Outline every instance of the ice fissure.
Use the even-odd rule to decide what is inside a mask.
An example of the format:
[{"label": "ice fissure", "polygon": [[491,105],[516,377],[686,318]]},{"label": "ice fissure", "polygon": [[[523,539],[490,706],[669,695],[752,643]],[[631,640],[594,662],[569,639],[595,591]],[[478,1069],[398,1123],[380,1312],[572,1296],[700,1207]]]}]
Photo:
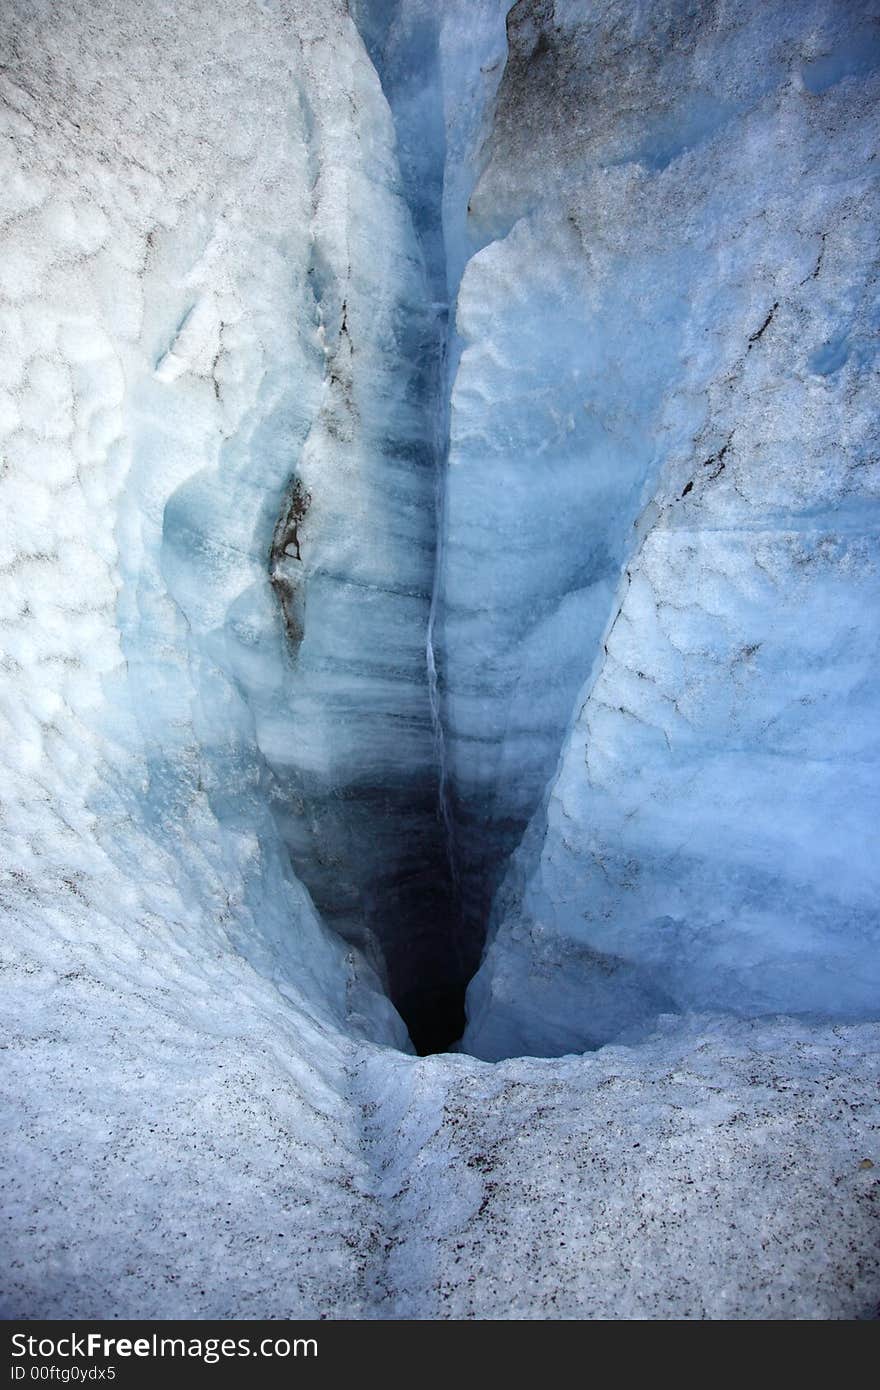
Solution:
[{"label": "ice fissure", "polygon": [[[463,998],[489,931],[490,951],[470,991],[470,1022],[463,1046],[486,1056],[592,1048],[702,997],[676,985],[658,932],[647,955],[611,932],[533,920],[522,871],[545,829],[575,725],[606,706],[604,691],[637,590],[642,560],[689,508],[699,532],[717,487],[747,514],[754,507],[740,480],[753,388],[767,356],[779,371],[779,323],[804,310],[831,248],[827,207],[807,227],[793,193],[776,201],[780,234],[801,242],[792,267],[753,281],[753,296],[729,299],[730,324],[712,326],[714,350],[694,369],[695,302],[723,298],[723,281],[706,268],[719,253],[703,229],[718,215],[699,173],[734,120],[755,132],[779,126],[778,83],[787,81],[801,33],[794,21],[780,33],[777,86],[766,67],[727,89],[719,78],[708,107],[700,93],[721,52],[749,49],[756,18],[680,28],[680,17],[652,18],[641,37],[647,47],[673,45],[682,87],[673,104],[582,128],[576,178],[558,124],[570,90],[591,91],[596,68],[584,22],[529,3],[459,7],[363,2],[352,9],[394,127],[380,218],[392,220],[396,260],[377,267],[350,220],[361,174],[333,141],[325,150],[309,113],[312,204],[308,279],[323,373],[319,398],[285,489],[268,556],[271,581],[282,614],[292,666],[285,687],[287,741],[259,739],[275,779],[274,816],[323,920],[370,961],[422,1052],[449,1047],[464,1028]],[[729,172],[744,227],[732,273],[746,281],[759,243],[749,230],[759,194],[748,159]],[[557,952],[591,1008],[541,1002],[544,951]],[[648,231],[652,203],[674,200],[679,182],[687,185],[692,220],[668,214],[662,239]],[[674,727],[656,731],[672,761],[687,718],[673,697]],[[636,728],[653,728],[636,701],[620,698],[615,711]],[[815,1007],[816,989],[779,993],[780,1006]],[[625,53],[604,37],[604,60],[628,82]],[[643,204],[646,230],[634,240],[624,206]],[[729,1007],[755,1008],[732,985],[721,995]],[[767,660],[762,636],[741,646],[751,660]],[[603,739],[582,754],[589,783]],[[355,99],[356,141],[371,128]],[[615,848],[600,847],[595,860],[604,875]],[[775,131],[781,170],[788,155],[785,131]],[[646,660],[635,677],[649,689],[655,679]],[[741,407],[712,402],[720,385]],[[188,307],[177,338],[192,336]]]},{"label": "ice fissure", "polygon": [[[373,266],[347,254],[345,291],[336,288],[316,231],[313,260],[326,270],[313,278],[316,314],[326,359],[323,406],[304,443],[302,460],[287,486],[269,553],[270,577],[282,614],[293,664],[290,713],[312,719],[329,756],[322,766],[304,766],[293,748],[284,760],[272,752],[281,796],[296,809],[284,828],[295,866],[326,922],[370,956],[420,1051],[434,1051],[457,1042],[464,1028],[464,992],[480,956],[485,922],[462,920],[441,681],[442,569],[452,356],[449,308],[457,293],[456,266],[473,249],[465,224],[469,166],[476,161],[491,81],[474,72],[474,58],[457,72],[464,35],[461,6],[444,13],[408,0],[392,4],[363,4],[354,8],[394,123],[401,269],[387,285],[378,281]],[[327,496],[327,456],[337,458],[344,478],[350,457],[365,449],[372,496],[360,530],[337,547],[333,531],[352,530],[351,495]],[[361,302],[383,294],[392,297],[391,336],[379,337],[377,322],[359,317]],[[497,47],[500,5],[485,7],[483,47]],[[338,743],[347,733],[360,744],[355,768],[338,761]],[[363,626],[365,583],[375,594],[375,623]],[[388,556],[383,579],[368,571],[378,549]],[[349,681],[337,695],[331,678],[334,663]],[[453,105],[463,94],[470,99],[463,119]],[[321,177],[315,183],[316,221],[321,213]],[[327,198],[338,196],[326,169]],[[401,740],[402,719],[410,727],[409,744]],[[386,375],[377,383],[377,354]]]},{"label": "ice fissure", "polygon": [[[338,290],[325,252],[315,257],[327,269],[314,281],[316,312],[326,360],[323,407],[305,443],[299,471],[288,487],[270,551],[270,577],[282,609],[292,661],[293,712],[310,721],[316,736],[290,749],[281,776],[281,795],[292,810],[284,825],[294,864],[326,922],[369,956],[421,1052],[453,1043],[463,1031],[464,975],[454,913],[442,803],[442,750],[432,646],[433,579],[442,456],[442,398],[445,363],[444,264],[431,240],[439,226],[443,151],[429,147],[425,182],[418,189],[395,169],[400,270],[389,265],[385,281],[347,245],[346,289]],[[321,218],[321,200],[338,198],[334,169],[322,169],[315,183],[316,222]],[[415,71],[430,78],[432,53],[414,49]],[[337,477],[327,494],[327,458],[338,460]],[[347,739],[358,751],[351,763],[338,756]],[[390,300],[390,317],[381,318],[384,299]],[[384,25],[394,21],[394,7],[387,7]],[[326,751],[316,763],[315,743]]]}]

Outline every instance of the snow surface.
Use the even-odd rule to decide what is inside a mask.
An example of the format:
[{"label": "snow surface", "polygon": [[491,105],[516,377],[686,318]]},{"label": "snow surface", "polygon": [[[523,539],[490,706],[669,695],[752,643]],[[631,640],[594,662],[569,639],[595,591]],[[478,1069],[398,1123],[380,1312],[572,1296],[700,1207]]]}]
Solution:
[{"label": "snow surface", "polygon": [[[4,1313],[18,1317],[867,1317],[877,1310],[878,1034],[873,954],[871,822],[876,565],[869,549],[872,332],[867,173],[874,74],[873,11],[866,5],[708,7],[699,25],[683,5],[555,4],[551,44],[548,5],[364,0],[145,0],[9,0],[0,19],[0,506],[0,806],[4,992]],[[496,908],[491,945],[471,993],[471,1051],[559,1053],[619,1039],[583,1057],[415,1056],[382,986],[443,993],[460,951],[447,891],[449,828],[474,929],[528,819],[532,820]]]}]

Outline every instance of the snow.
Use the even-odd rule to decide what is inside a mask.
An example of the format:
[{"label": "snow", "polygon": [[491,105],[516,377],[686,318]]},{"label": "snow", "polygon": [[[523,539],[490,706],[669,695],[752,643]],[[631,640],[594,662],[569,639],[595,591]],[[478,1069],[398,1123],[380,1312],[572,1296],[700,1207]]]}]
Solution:
[{"label": "snow", "polygon": [[[874,32],[870,5],[744,6],[696,21],[683,6],[561,3],[542,43],[543,7],[482,0],[102,5],[11,0],[0,19],[0,507],[0,886],[5,994],[4,1314],[19,1317],[871,1317],[877,1301],[876,659],[873,240]],[[501,880],[462,1052],[418,1058],[385,988],[416,1017],[440,1010],[472,962]],[[467,935],[456,921],[448,834],[465,902]]]}]

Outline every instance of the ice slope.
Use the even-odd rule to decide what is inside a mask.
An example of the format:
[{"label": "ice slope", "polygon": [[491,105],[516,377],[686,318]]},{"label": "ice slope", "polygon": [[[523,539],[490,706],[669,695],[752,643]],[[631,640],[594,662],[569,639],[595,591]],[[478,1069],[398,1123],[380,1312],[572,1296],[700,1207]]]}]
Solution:
[{"label": "ice slope", "polygon": [[873,1018],[880,1007],[876,863],[878,711],[876,293],[878,51],[871,5],[633,8],[557,8],[554,29],[538,7],[517,6],[516,53],[501,84],[489,162],[471,202],[476,216],[507,233],[469,263],[458,315],[468,342],[454,387],[446,554],[449,744],[478,909],[528,816],[535,817],[494,911],[492,947],[470,994],[466,1048],[488,1058],[527,1052],[556,1054],[604,1042],[659,1010],[722,1007],[746,1014],[781,1011]]}]

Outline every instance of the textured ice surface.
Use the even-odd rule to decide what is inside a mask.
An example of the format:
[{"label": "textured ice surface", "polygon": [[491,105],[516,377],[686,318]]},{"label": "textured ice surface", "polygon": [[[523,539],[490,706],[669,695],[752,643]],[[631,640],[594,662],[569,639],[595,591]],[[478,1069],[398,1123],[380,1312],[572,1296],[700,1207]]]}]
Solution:
[{"label": "textured ice surface", "polygon": [[[876,1025],[730,1017],[788,1006],[864,1014],[871,999],[870,860],[862,853],[871,751],[868,391],[875,313],[866,297],[871,10],[840,5],[738,12],[659,5],[516,5],[447,3],[358,4],[329,0],[118,5],[12,0],[0,19],[0,545],[0,883],[4,978],[3,1312],[21,1316],[636,1317],[863,1317],[878,1304]],[[577,1058],[416,1058],[370,964],[407,923],[430,992],[449,957],[426,883],[446,852],[435,809],[440,758],[474,923],[527,818],[533,823],[500,903],[506,914],[472,993],[475,1049],[562,1052],[629,1030],[654,1035]],[[447,428],[446,373],[452,442],[434,630],[441,704],[427,674],[437,458]],[[442,321],[463,270],[458,339]]]},{"label": "textured ice surface", "polygon": [[[292,871],[270,807],[275,783],[261,747],[259,692],[287,680],[265,558],[297,431],[304,435],[323,372],[306,276],[311,198],[306,127],[292,70],[326,92],[343,55],[367,67],[352,27],[337,10],[333,53],[317,42],[307,6],[297,35],[253,5],[178,6],[171,24],[161,7],[107,7],[98,25],[91,6],[4,6],[0,115],[2,147],[2,587],[2,874],[6,1107],[4,1307],[17,1315],[74,1312],[270,1311],[273,1279],[291,1309],[355,1308],[347,1233],[357,1224],[347,1192],[358,1163],[345,1103],[336,1027],[406,1042],[402,1027],[364,965],[325,930]],[[318,1288],[312,1256],[316,1225],[324,1234]]]},{"label": "textured ice surface", "polygon": [[668,1020],[653,1041],[562,1060],[520,1059],[491,1066],[463,1056],[416,1059],[369,1046],[358,1051],[298,1026],[262,986],[256,991],[228,964],[211,972],[157,971],[161,985],[139,968],[73,984],[35,973],[19,996],[25,1018],[3,1078],[12,1091],[13,1141],[7,1191],[5,1311],[16,1316],[486,1318],[865,1318],[877,1308],[878,1029],[719,1019]]},{"label": "textured ice surface", "polygon": [[[20,901],[52,902],[59,891],[70,912],[92,910],[117,929],[144,914],[163,933],[172,918],[210,920],[262,970],[285,957],[292,978],[317,973],[316,998],[343,1010],[346,987],[341,947],[319,923],[290,866],[274,810],[280,785],[271,763],[283,724],[288,748],[303,740],[289,699],[290,663],[266,571],[272,528],[298,452],[320,410],[325,369],[309,272],[314,198],[310,172],[315,116],[305,112],[307,90],[332,91],[331,69],[348,53],[347,95],[359,66],[383,103],[353,27],[338,16],[339,37],[332,51],[308,18],[276,48],[277,24],[258,6],[223,9],[210,36],[200,6],[188,5],[169,31],[158,8],[113,10],[98,33],[84,26],[84,9],[25,4],[7,10],[2,110],[6,199],[3,264],[4,454],[4,583],[6,887]],[[327,127],[351,104],[339,88]],[[158,68],[146,55],[167,43],[167,64]],[[243,43],[245,54],[231,78],[225,69]]]},{"label": "textured ice surface", "polygon": [[[255,815],[269,825],[261,846],[286,846],[325,919],[383,970],[382,946],[397,927],[404,979],[390,981],[398,998],[411,979],[430,988],[448,972],[446,937],[433,929],[442,902],[445,853],[437,822],[434,743],[425,673],[425,633],[433,578],[435,462],[420,353],[434,322],[408,206],[401,193],[390,112],[353,24],[331,5],[332,39],[318,12],[288,25],[255,6],[253,40],[246,40],[249,20],[224,12],[216,36],[195,39],[191,62],[211,73],[195,85],[147,70],[143,52],[165,41],[161,11],[116,14],[93,55],[83,55],[80,12],[59,18],[47,8],[38,37],[52,61],[35,94],[29,66],[8,68],[9,114],[25,209],[9,230],[10,370],[21,353],[22,395],[9,397],[10,458],[29,473],[14,505],[28,567],[13,594],[22,594],[48,563],[36,541],[56,476],[71,541],[59,562],[74,572],[84,546],[113,568],[106,602],[118,600],[112,652],[97,646],[91,660],[106,661],[108,700],[99,722],[116,741],[134,741],[143,764],[143,815],[175,844],[187,800],[200,797],[223,824],[253,835]],[[100,79],[117,33],[132,66],[131,84]],[[223,70],[240,42],[248,52],[229,95],[232,134],[223,113]],[[190,6],[168,42],[184,53],[200,9]],[[293,494],[305,501],[295,537],[280,526]],[[39,23],[40,7],[23,6],[22,23]],[[276,55],[263,51],[278,32],[285,35]],[[80,451],[85,484],[69,462]],[[65,166],[39,172],[50,157]]]},{"label": "textured ice surface", "polygon": [[568,9],[555,30],[528,6],[501,89],[490,160],[472,202],[484,218],[520,219],[467,267],[458,318],[469,339],[453,394],[446,569],[450,744],[480,911],[497,865],[532,811],[535,817],[495,911],[495,936],[470,996],[466,1047],[483,1056],[566,1052],[605,1041],[661,1010],[724,1007],[749,1015],[778,1010],[875,1017],[880,1006],[877,897],[878,678],[876,173],[878,70],[870,47],[821,88],[804,76],[872,24],[870,7],[758,6],[691,14],[675,7]]}]

